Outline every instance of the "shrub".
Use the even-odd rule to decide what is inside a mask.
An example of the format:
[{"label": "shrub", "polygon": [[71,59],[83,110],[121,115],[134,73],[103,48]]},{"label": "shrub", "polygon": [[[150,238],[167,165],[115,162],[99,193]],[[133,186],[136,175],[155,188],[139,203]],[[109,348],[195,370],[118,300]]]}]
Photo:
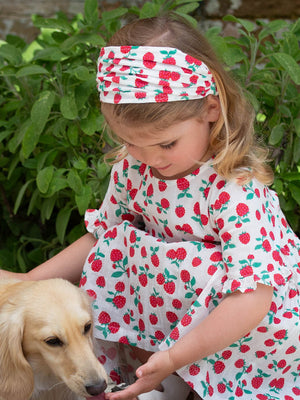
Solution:
[{"label": "shrub", "polygon": [[[145,3],[143,7],[120,8],[99,14],[96,0],[86,0],[84,14],[70,20],[61,12],[54,18],[44,18],[33,16],[34,25],[40,29],[40,35],[28,45],[20,37],[9,35],[0,46],[0,167],[0,203],[2,207],[0,266],[18,271],[25,271],[42,262],[82,235],[85,231],[82,220],[85,209],[99,206],[106,192],[110,170],[102,159],[106,149],[113,144],[103,131],[104,121],[99,109],[98,96],[95,87],[95,67],[99,49],[121,25],[121,21],[131,17],[143,18],[156,15],[162,11],[172,10],[196,24],[195,19],[190,15],[198,6],[200,1],[177,0],[173,1],[157,0]],[[257,132],[264,142],[272,146],[273,165],[276,173],[274,186],[279,194],[282,207],[294,229],[299,230],[300,178],[299,164],[300,154],[300,143],[299,94],[296,88],[300,80],[299,65],[300,52],[297,43],[300,33],[299,21],[292,24],[277,19],[267,26],[262,20],[254,23],[229,16],[225,18],[241,26],[240,38],[222,37],[218,28],[212,28],[207,32],[207,36],[228,67],[233,71],[244,87],[257,113],[256,124]]]}]

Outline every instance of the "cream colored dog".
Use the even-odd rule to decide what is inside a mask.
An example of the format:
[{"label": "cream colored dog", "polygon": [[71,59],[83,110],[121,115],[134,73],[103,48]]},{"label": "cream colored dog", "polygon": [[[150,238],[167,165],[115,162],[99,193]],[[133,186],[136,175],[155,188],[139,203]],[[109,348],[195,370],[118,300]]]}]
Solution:
[{"label": "cream colored dog", "polygon": [[44,281],[30,282],[11,280],[0,280],[0,400],[54,399],[75,400],[100,395],[106,389],[107,381],[105,371],[93,353],[92,336],[92,318],[89,298],[85,292],[65,280],[59,279],[52,279]]}]

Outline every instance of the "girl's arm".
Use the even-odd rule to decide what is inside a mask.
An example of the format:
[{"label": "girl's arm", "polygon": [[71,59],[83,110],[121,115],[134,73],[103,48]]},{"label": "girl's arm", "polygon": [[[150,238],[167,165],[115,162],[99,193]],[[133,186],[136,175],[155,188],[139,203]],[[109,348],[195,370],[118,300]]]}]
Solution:
[{"label": "girl's arm", "polygon": [[246,293],[236,292],[227,296],[200,324],[174,344],[174,346],[168,350],[155,353],[149,358],[148,362],[137,369],[136,374],[139,379],[127,389],[123,391],[106,395],[109,400],[129,400],[141,393],[153,390],[164,379],[169,375],[184,366],[202,359],[223,349],[235,342],[256,327],[269,311],[272,299],[273,292],[273,288],[269,286],[258,284],[256,290],[251,292]]},{"label": "girl's arm", "polygon": [[14,278],[24,280],[41,280],[53,278],[64,278],[71,282],[75,283],[79,281],[85,260],[88,254],[96,241],[95,237],[91,233],[87,233],[79,239],[50,259],[27,273],[16,273],[0,270],[0,279]]}]

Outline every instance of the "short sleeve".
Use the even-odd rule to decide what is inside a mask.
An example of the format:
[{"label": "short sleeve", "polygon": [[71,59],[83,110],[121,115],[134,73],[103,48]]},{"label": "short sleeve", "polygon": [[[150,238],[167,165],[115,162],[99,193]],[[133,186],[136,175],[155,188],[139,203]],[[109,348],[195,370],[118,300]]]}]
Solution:
[{"label": "short sleeve", "polygon": [[129,166],[126,158],[113,166],[111,173],[110,182],[104,200],[99,209],[88,209],[85,214],[85,224],[87,231],[93,234],[97,238],[107,230],[112,227],[126,220],[127,220],[133,223],[137,219],[138,215],[128,209],[126,187],[127,183],[128,169]]},{"label": "short sleeve", "polygon": [[226,274],[223,290],[224,293],[230,293],[238,290],[242,292],[252,291],[256,289],[258,283],[277,287],[285,285],[292,275],[289,257],[290,250],[283,240],[285,234],[281,228],[282,213],[277,195],[271,190],[254,179],[243,187],[232,181],[228,182],[220,180],[215,184],[211,199],[210,212],[214,227],[218,234],[220,239]]}]

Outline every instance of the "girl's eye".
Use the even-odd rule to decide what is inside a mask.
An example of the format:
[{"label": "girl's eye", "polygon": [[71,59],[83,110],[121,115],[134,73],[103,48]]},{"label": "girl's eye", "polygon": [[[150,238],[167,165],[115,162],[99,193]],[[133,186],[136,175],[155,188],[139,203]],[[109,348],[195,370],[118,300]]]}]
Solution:
[{"label": "girl's eye", "polygon": [[176,145],[176,141],[174,141],[168,144],[160,145],[162,149],[170,149]]}]

